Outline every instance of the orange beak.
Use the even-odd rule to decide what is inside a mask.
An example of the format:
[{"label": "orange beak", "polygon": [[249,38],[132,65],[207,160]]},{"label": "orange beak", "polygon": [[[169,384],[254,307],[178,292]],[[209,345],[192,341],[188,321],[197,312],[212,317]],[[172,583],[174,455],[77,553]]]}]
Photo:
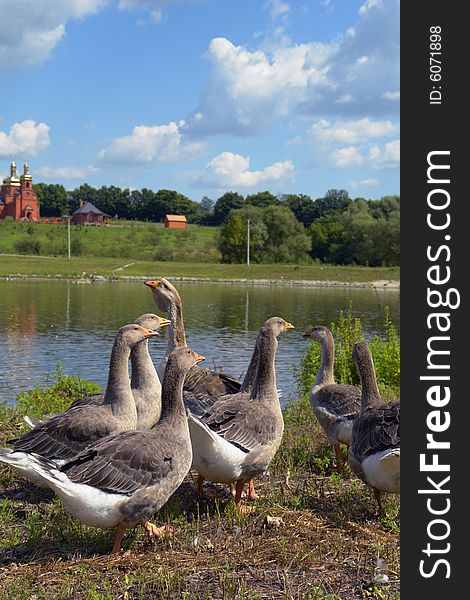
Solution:
[{"label": "orange beak", "polygon": [[206,359],[205,358],[205,357],[193,351],[196,361],[196,363],[198,363]]},{"label": "orange beak", "polygon": [[143,283],[154,291],[158,286],[160,283],[160,281],[156,280],[149,280],[145,282]]},{"label": "orange beak", "polygon": [[144,337],[147,338],[160,335],[158,332],[147,328],[143,328],[144,330]]},{"label": "orange beak", "polygon": [[284,326],[286,330],[289,329],[294,329],[294,325],[288,322],[285,322]]}]

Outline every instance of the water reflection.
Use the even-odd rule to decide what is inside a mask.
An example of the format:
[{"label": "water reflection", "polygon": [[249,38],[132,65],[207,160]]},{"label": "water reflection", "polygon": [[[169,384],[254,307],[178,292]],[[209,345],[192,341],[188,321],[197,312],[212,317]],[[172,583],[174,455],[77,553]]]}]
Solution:
[{"label": "water reflection", "polygon": [[[56,363],[60,361],[65,371],[105,385],[111,348],[117,329],[143,313],[157,311],[148,289],[139,282],[99,283],[92,284],[57,281],[0,281],[0,349],[3,359],[0,364],[0,399],[12,402],[19,391],[29,389],[37,381],[43,381],[45,374],[55,371]],[[284,402],[295,394],[295,383],[291,367],[298,363],[306,344],[301,334],[312,324],[328,324],[337,317],[339,310],[347,310],[351,301],[355,317],[360,315],[366,335],[372,336],[383,332],[383,305],[389,305],[394,324],[399,325],[399,293],[395,290],[380,290],[345,288],[264,287],[247,285],[177,283],[183,302],[188,344],[205,356],[207,366],[223,367],[225,372],[241,377],[248,364],[260,326],[270,316],[280,316],[296,325],[294,330],[281,335],[277,363],[278,386],[282,389]],[[166,341],[166,333],[150,343],[152,356],[157,365],[162,357]]]}]

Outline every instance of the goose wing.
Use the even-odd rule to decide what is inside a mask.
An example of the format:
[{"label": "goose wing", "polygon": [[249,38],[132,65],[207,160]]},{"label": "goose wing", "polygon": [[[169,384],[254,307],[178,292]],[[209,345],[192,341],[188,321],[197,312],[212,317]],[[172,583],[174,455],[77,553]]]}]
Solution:
[{"label": "goose wing", "polygon": [[240,389],[241,383],[234,378],[224,374],[202,367],[194,366],[186,376],[184,384],[184,390],[189,391],[198,396],[208,396],[219,397],[228,394],[237,393]]},{"label": "goose wing", "polygon": [[316,401],[319,406],[324,408],[338,417],[349,419],[353,419],[359,415],[361,410],[361,390],[355,386],[343,384],[330,384],[320,388],[316,395]]},{"label": "goose wing", "polygon": [[200,418],[208,427],[226,440],[247,453],[276,440],[279,429],[279,421],[274,413],[252,401],[247,393],[235,394],[217,402]]},{"label": "goose wing", "polygon": [[94,394],[79,398],[78,398],[70,405],[69,409],[79,406],[102,405],[104,401],[104,393]]},{"label": "goose wing", "polygon": [[14,450],[29,453],[35,453],[50,459],[67,459],[74,456],[88,445],[112,433],[114,429],[114,420],[109,410],[104,407],[93,407],[76,407],[39,424],[16,440],[11,440]]},{"label": "goose wing", "polygon": [[371,454],[400,446],[400,402],[395,402],[390,404],[385,404],[379,407],[371,407],[365,410],[354,422],[352,436],[352,450],[357,459],[361,461]]},{"label": "goose wing", "polygon": [[149,487],[158,484],[175,469],[174,461],[178,446],[173,439],[168,439],[164,436],[157,437],[151,430],[134,430],[115,434],[90,446],[76,457],[62,466],[61,470],[74,482],[89,485],[111,493],[118,493],[130,495],[139,489]]}]

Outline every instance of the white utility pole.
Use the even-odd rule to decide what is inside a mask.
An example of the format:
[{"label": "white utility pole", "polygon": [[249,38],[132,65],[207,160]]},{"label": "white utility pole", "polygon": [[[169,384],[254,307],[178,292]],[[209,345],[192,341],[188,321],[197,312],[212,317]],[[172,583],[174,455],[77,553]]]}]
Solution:
[{"label": "white utility pole", "polygon": [[67,239],[68,245],[67,243],[68,251],[68,259],[72,258],[71,257],[71,246],[70,227],[70,216],[67,216]]},{"label": "white utility pole", "polygon": [[250,220],[248,217],[247,224],[247,264],[249,267],[250,263]]}]

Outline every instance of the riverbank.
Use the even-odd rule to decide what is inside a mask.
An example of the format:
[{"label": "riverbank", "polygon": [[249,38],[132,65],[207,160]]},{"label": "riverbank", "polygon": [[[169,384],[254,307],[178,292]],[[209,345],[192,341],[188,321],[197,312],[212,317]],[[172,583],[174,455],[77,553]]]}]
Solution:
[{"label": "riverbank", "polygon": [[[131,600],[156,598],[196,600],[200,598],[290,600],[352,600],[358,598],[399,600],[399,496],[385,495],[386,517],[376,518],[377,507],[371,490],[347,470],[341,473],[335,473],[333,452],[313,415],[308,400],[304,398],[284,410],[285,428],[282,444],[267,473],[255,481],[258,497],[250,514],[239,515],[224,485],[205,483],[207,498],[202,499],[194,491],[194,473],[190,473],[172,498],[156,517],[156,523],[172,525],[174,534],[151,544],[140,526],[126,533],[121,555],[109,556],[114,532],[81,525],[67,514],[51,492],[27,484],[11,469],[0,466],[0,494],[4,501],[0,513],[0,597],[9,600],[21,598],[53,598],[59,600],[93,600],[115,598]],[[0,445],[25,431],[22,414],[41,417],[44,413],[62,411],[75,396],[77,385],[67,377],[58,381],[55,387],[25,395],[15,408],[0,408]]]},{"label": "riverbank", "polygon": [[70,259],[53,257],[41,257],[1,254],[0,259],[0,279],[40,279],[45,280],[56,279],[71,280],[85,283],[120,280],[139,280],[164,276],[172,280],[208,283],[212,282],[234,284],[269,285],[278,285],[352,287],[369,287],[399,289],[399,267],[371,267],[320,265],[275,265],[254,264],[250,265],[207,263],[187,263],[144,261],[132,261],[119,258],[88,258],[74,257]]}]

